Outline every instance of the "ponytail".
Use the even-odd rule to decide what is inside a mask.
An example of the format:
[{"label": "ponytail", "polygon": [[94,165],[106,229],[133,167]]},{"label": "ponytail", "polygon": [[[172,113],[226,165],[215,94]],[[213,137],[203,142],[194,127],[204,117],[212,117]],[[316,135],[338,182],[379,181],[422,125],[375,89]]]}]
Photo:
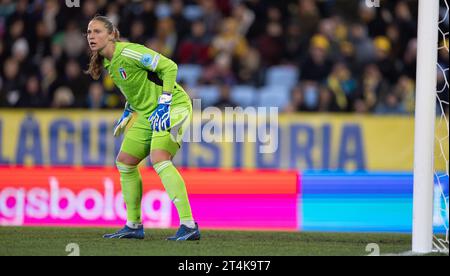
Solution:
[{"label": "ponytail", "polygon": [[116,42],[120,41],[120,33],[117,27],[114,27],[113,29],[114,37],[114,41]]},{"label": "ponytail", "polygon": [[90,60],[89,67],[88,71],[86,73],[91,75],[91,76],[94,80],[98,80],[100,77],[102,73],[103,69],[103,58],[96,50],[95,52],[91,52],[91,56]]}]

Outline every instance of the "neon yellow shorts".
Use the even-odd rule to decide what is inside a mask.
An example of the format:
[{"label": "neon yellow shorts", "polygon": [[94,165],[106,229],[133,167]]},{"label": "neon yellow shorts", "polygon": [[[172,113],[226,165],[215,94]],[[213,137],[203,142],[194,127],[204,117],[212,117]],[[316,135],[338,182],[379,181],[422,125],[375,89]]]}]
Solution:
[{"label": "neon yellow shorts", "polygon": [[142,160],[148,156],[152,150],[158,149],[167,151],[174,157],[180,148],[182,143],[182,138],[190,123],[192,118],[192,105],[190,101],[177,104],[171,106],[170,115],[171,128],[166,131],[158,132],[150,130],[150,124],[147,117],[135,114],[133,119],[130,123],[131,124],[126,133],[120,150]]}]

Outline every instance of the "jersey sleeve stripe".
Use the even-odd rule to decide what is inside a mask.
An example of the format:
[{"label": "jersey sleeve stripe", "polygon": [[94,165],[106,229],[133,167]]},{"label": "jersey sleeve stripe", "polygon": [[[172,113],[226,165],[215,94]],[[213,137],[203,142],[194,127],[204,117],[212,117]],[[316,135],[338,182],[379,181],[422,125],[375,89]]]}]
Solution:
[{"label": "jersey sleeve stripe", "polygon": [[134,57],[136,59],[141,59],[142,56],[141,55],[137,55],[129,52],[128,51],[124,51],[120,54],[130,57]]},{"label": "jersey sleeve stripe", "polygon": [[140,58],[137,57],[129,54],[127,53],[123,53],[120,55],[127,57],[140,61]]},{"label": "jersey sleeve stripe", "polygon": [[140,59],[142,57],[135,55],[134,55],[130,53],[126,52],[122,52],[122,55],[125,55],[133,57]]},{"label": "jersey sleeve stripe", "polygon": [[143,55],[143,54],[130,49],[125,48],[125,49],[122,51],[127,52],[134,55],[139,56],[139,57]]},{"label": "jersey sleeve stripe", "polygon": [[134,59],[140,61],[140,59],[134,56],[131,56],[126,54],[122,54],[122,56],[123,56]]}]

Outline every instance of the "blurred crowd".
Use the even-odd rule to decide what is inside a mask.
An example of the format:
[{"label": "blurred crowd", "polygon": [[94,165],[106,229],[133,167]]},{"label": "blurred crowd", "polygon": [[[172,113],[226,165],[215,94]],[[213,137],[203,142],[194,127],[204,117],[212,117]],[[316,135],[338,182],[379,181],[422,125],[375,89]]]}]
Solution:
[{"label": "blurred crowd", "polygon": [[[298,79],[290,91],[290,102],[283,108],[285,112],[309,111],[396,114],[410,114],[414,109],[417,39],[417,1],[394,0],[382,1],[379,8],[367,7],[366,1],[352,0],[282,0],[276,1],[254,0],[194,0],[190,1],[172,0],[160,1],[152,0],[132,1],[81,0],[79,8],[67,8],[65,1],[49,0],[0,0],[0,107],[90,108],[95,109],[123,107],[124,99],[106,74],[97,82],[84,73],[89,60],[89,51],[84,35],[89,21],[96,14],[107,15],[119,29],[124,40],[143,44],[171,58],[179,64],[197,64],[202,66],[202,73],[197,85],[218,85],[226,89],[242,84],[260,87],[264,85],[267,70],[274,66],[287,65],[298,69]],[[449,68],[448,33],[447,37],[440,35],[439,66]],[[438,69],[438,86],[442,88],[441,98],[448,100],[448,70],[444,74]],[[218,105],[240,105],[231,100],[228,93],[222,93]],[[448,29],[448,18],[440,26]],[[448,12],[444,5],[443,12]]]}]

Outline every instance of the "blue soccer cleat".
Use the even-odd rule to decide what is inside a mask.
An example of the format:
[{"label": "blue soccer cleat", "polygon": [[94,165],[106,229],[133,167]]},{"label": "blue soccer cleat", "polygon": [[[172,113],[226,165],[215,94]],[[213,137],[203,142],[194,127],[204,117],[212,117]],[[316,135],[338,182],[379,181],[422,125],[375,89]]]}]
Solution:
[{"label": "blue soccer cleat", "polygon": [[103,238],[110,239],[144,239],[145,235],[143,226],[138,227],[140,228],[135,229],[125,226],[125,227],[115,233],[111,234],[107,234],[103,236]]},{"label": "blue soccer cleat", "polygon": [[187,240],[191,241],[196,240],[200,240],[201,236],[198,225],[199,224],[195,223],[195,228],[190,228],[184,225],[181,225],[177,232],[174,236],[167,238],[167,240],[172,241],[187,241]]}]

